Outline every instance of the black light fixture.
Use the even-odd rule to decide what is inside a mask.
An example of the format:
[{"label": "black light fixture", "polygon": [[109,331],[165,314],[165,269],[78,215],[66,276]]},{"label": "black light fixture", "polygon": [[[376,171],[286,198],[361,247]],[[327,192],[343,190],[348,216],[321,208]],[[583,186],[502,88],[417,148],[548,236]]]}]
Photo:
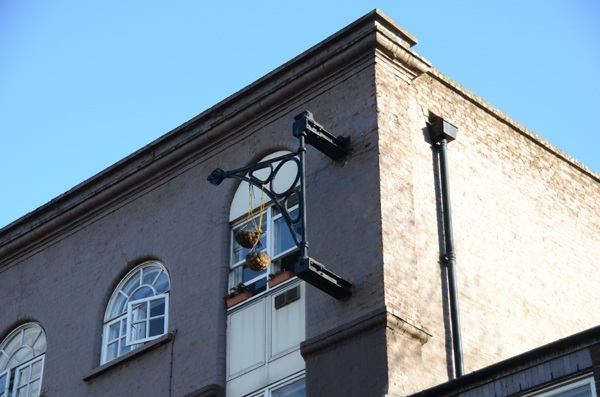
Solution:
[{"label": "black light fixture", "polygon": [[[341,299],[350,296],[352,284],[328,270],[324,266],[308,256],[308,244],[307,237],[305,165],[306,142],[334,160],[339,160],[347,155],[350,138],[336,137],[331,134],[315,121],[311,112],[305,111],[294,118],[293,129],[293,135],[299,139],[299,147],[297,151],[234,170],[227,171],[217,168],[207,178],[212,185],[219,185],[224,179],[231,178],[240,179],[260,189],[268,196],[282,216],[290,231],[295,244],[301,251],[300,257],[293,270],[296,276],[337,299]],[[286,191],[276,192],[273,188],[273,182],[277,174],[287,162],[293,162],[297,168],[294,182]],[[288,209],[288,203],[294,195],[298,203],[298,213],[292,217]],[[268,170],[268,176],[264,178],[257,177],[257,171]],[[299,181],[301,186],[296,187]],[[299,239],[297,233],[301,234]]]}]

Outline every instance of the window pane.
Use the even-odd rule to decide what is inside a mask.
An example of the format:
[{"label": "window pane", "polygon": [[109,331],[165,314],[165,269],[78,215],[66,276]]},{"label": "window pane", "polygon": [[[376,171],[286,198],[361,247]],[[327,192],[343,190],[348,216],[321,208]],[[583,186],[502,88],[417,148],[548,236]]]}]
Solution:
[{"label": "window pane", "polygon": [[160,318],[151,320],[150,319],[150,323],[149,336],[156,336],[161,335],[165,332],[164,329],[164,318]]},{"label": "window pane", "polygon": [[37,360],[39,361],[34,362],[31,368],[31,372],[30,379],[33,380],[41,378],[41,374],[43,366],[43,361],[41,360]]},{"label": "window pane", "polygon": [[122,355],[132,350],[132,346],[130,346],[126,345],[126,338],[122,338],[120,342],[120,351],[119,355]]},{"label": "window pane", "polygon": [[[4,354],[0,353],[0,368],[7,368],[8,358]],[[1,391],[1,387],[0,389]]]},{"label": "window pane", "polygon": [[156,282],[155,287],[157,294],[160,294],[165,292],[169,290],[169,281],[168,276],[164,271],[160,276]]},{"label": "window pane", "polygon": [[107,352],[107,361],[111,360],[117,357],[118,353],[118,341],[108,345]]},{"label": "window pane", "polygon": [[120,292],[114,303],[112,309],[110,316],[110,318],[114,318],[124,313],[127,300],[127,298],[122,294]]},{"label": "window pane", "polygon": [[137,300],[145,298],[154,296],[155,294],[153,289],[149,287],[143,287],[138,290],[131,296],[130,300]]},{"label": "window pane", "polygon": [[34,358],[31,349],[27,347],[23,347],[18,350],[13,356],[10,361],[10,367],[15,367],[30,360]]},{"label": "window pane", "polygon": [[37,396],[39,395],[40,387],[40,380],[36,380],[30,384],[30,389],[29,396]]},{"label": "window pane", "polygon": [[141,323],[132,324],[131,329],[132,327],[132,331],[131,340],[133,342],[142,339],[146,338],[146,322],[139,322]]},{"label": "window pane", "polygon": [[243,265],[243,282],[246,284],[250,282],[252,280],[260,276],[265,276],[267,273],[267,269],[257,272],[250,269],[245,265]]},{"label": "window pane", "polygon": [[147,318],[147,302],[143,302],[141,303],[133,304],[131,308],[132,312],[132,319],[133,321],[137,321],[142,320]]},{"label": "window pane", "polygon": [[158,299],[154,301],[150,302],[150,318],[160,316],[165,314],[165,300],[163,297],[162,299]]},{"label": "window pane", "polygon": [[46,352],[46,337],[44,332],[40,330],[40,334],[39,335],[34,343],[33,347],[35,356],[38,356]]},{"label": "window pane", "polygon": [[305,382],[305,377],[295,382],[285,386],[272,392],[272,397],[306,397]]},{"label": "window pane", "polygon": [[142,269],[144,270],[143,271],[143,277],[142,284],[149,285],[153,285],[158,275],[161,270],[160,268],[153,266]]},{"label": "window pane", "polygon": [[120,322],[116,322],[118,323],[113,324],[109,327],[109,331],[108,340],[111,341],[115,340],[116,339],[121,335],[119,331],[120,327]]},{"label": "window pane", "polygon": [[8,384],[8,372],[6,371],[0,375],[0,397],[5,397]]},{"label": "window pane", "polygon": [[27,386],[20,387],[22,388],[17,389],[16,397],[28,397],[27,392]]},{"label": "window pane", "polygon": [[22,344],[25,345],[32,346],[35,341],[39,335],[41,331],[35,328],[25,328],[23,332],[23,339]]},{"label": "window pane", "polygon": [[[274,256],[275,256],[296,246],[289,228],[282,217],[278,217],[274,222],[273,233],[273,247],[272,251]],[[296,216],[297,210],[293,210],[291,214],[292,218]]]},{"label": "window pane", "polygon": [[24,368],[20,369],[18,375],[18,386],[26,385],[29,382],[30,378],[30,371],[31,367],[29,365]]},{"label": "window pane", "polygon": [[138,271],[127,283],[122,289],[125,294],[129,297],[139,286],[140,288],[140,271]]}]

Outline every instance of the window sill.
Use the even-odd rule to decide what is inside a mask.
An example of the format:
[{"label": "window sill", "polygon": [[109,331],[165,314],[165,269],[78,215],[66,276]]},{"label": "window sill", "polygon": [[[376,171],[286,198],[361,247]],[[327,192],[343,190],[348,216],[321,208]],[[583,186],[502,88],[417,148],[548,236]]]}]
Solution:
[{"label": "window sill", "polygon": [[264,298],[268,296],[279,292],[285,287],[301,282],[301,279],[295,276],[294,277],[279,284],[268,290],[264,291],[259,294],[253,296],[227,309],[227,313],[230,314],[234,311],[236,311],[252,303]]},{"label": "window sill", "polygon": [[170,332],[154,340],[147,343],[140,347],[125,354],[95,368],[83,376],[82,380],[86,382],[115,367],[134,358],[158,347],[164,344],[169,343],[174,339],[175,332]]}]

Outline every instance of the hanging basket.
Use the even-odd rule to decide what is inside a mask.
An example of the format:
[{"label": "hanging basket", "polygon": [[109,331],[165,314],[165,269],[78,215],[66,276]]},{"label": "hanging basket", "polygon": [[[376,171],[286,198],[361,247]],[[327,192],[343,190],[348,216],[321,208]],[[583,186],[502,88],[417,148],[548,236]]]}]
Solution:
[{"label": "hanging basket", "polygon": [[251,270],[256,271],[261,271],[265,269],[269,266],[271,260],[270,259],[269,255],[264,252],[258,252],[254,251],[247,254],[246,257],[246,264]]},{"label": "hanging basket", "polygon": [[258,242],[260,238],[260,234],[257,230],[241,229],[235,232],[235,239],[242,247],[247,248],[253,248]]}]

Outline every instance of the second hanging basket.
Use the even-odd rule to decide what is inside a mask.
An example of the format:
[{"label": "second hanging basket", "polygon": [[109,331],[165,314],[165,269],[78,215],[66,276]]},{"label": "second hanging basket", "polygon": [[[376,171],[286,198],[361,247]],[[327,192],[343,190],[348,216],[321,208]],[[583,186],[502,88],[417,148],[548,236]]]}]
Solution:
[{"label": "second hanging basket", "polygon": [[246,264],[251,270],[256,271],[261,271],[266,269],[269,265],[271,261],[269,255],[264,252],[253,251],[246,255]]}]

